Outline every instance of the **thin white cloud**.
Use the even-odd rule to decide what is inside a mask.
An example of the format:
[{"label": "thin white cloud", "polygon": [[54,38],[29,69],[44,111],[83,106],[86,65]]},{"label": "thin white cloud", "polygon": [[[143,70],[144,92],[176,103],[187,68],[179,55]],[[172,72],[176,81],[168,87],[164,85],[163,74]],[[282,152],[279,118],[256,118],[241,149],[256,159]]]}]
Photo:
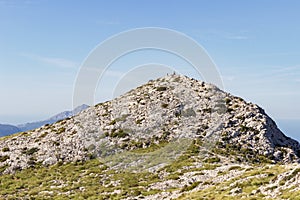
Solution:
[{"label": "thin white cloud", "polygon": [[7,7],[7,8],[11,8],[24,7],[34,5],[38,3],[41,3],[42,0],[25,0],[21,1],[17,0],[0,0],[0,6]]},{"label": "thin white cloud", "polygon": [[42,56],[34,54],[21,54],[21,55],[31,59],[37,61],[52,65],[52,66],[64,68],[75,68],[79,66],[79,63],[66,59],[62,58],[50,57]]},{"label": "thin white cloud", "polygon": [[124,72],[115,70],[106,70],[104,75],[107,76],[119,78],[123,76],[124,74]]},{"label": "thin white cloud", "polygon": [[248,31],[239,31],[231,32],[219,30],[196,30],[195,32],[201,37],[205,39],[218,39],[235,40],[246,40],[250,39]]},{"label": "thin white cloud", "polygon": [[292,77],[296,77],[300,75],[300,65],[295,65],[293,66],[287,66],[289,67],[283,66],[256,66],[256,69],[255,67],[253,72],[253,70],[242,71],[237,68],[236,69],[232,68],[232,72],[234,70],[236,70],[244,76],[250,77],[254,80],[256,79],[260,81],[271,80],[279,80],[279,78],[285,79],[287,80],[291,80]]},{"label": "thin white cloud", "polygon": [[235,35],[233,36],[227,36],[226,39],[235,40],[246,40],[250,38],[248,36],[240,35]]},{"label": "thin white cloud", "polygon": [[103,69],[102,68],[92,67],[85,67],[84,69],[88,71],[94,72],[96,73],[100,73],[104,72],[104,74],[102,75],[110,77],[115,77],[119,78],[123,76],[125,72],[121,71],[122,70],[117,70],[107,69],[103,71]]},{"label": "thin white cloud", "polygon": [[117,20],[97,20],[96,23],[98,25],[118,25],[121,23]]},{"label": "thin white cloud", "polygon": [[252,93],[255,95],[260,96],[278,96],[282,97],[289,96],[299,96],[299,92],[297,91],[284,91],[280,92],[276,90],[277,91],[265,91]]},{"label": "thin white cloud", "polygon": [[294,72],[298,70],[300,70],[300,65],[293,65],[295,66],[283,67],[277,67],[272,71],[275,72],[279,73],[284,72]]},{"label": "thin white cloud", "polygon": [[299,56],[300,54],[300,52],[293,51],[295,52],[279,52],[267,53],[261,54],[263,53],[258,54],[254,54],[254,56],[259,57],[277,57],[281,56],[279,57],[290,56]]},{"label": "thin white cloud", "polygon": [[235,80],[235,76],[229,76],[231,75],[227,76],[228,75],[223,75],[221,76],[223,80],[230,81],[234,81]]}]

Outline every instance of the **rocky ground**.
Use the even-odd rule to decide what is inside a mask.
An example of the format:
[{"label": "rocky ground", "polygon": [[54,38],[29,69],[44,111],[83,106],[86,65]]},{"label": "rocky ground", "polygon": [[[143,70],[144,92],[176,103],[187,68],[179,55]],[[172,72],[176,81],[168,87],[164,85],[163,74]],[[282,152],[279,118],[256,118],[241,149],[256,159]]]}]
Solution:
[{"label": "rocky ground", "polygon": [[[62,182],[54,176],[49,181],[55,181],[53,185],[46,184],[33,194],[29,187],[30,183],[25,184],[22,195],[39,196],[47,197],[85,194],[91,190],[82,180],[87,179],[92,182],[97,179],[98,192],[90,193],[91,197],[97,195],[102,198],[121,198],[172,199],[176,198],[189,199],[205,198],[209,199],[245,197],[250,198],[293,198],[292,194],[299,194],[297,184],[299,180],[299,163],[300,146],[298,142],[285,136],[277,127],[274,121],[258,106],[231,95],[210,84],[183,76],[171,75],[147,83],[111,101],[105,102],[89,108],[75,116],[50,125],[46,125],[38,129],[6,137],[0,139],[0,168],[1,178],[8,177],[12,178],[19,174],[25,177],[32,172],[45,176],[53,170],[60,171],[69,167],[76,168],[80,164],[84,171],[77,170],[73,175],[79,179],[71,181],[59,176]],[[2,184],[8,184],[1,194],[5,197],[10,197],[13,183],[0,180]],[[86,167],[93,163],[97,163],[98,168],[91,172]],[[68,172],[62,171],[60,175]]]}]

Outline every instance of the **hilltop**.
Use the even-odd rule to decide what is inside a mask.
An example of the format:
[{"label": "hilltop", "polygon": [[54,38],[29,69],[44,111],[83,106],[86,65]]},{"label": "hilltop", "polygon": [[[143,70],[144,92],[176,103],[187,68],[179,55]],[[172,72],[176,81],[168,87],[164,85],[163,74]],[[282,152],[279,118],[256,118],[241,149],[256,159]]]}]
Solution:
[{"label": "hilltop", "polygon": [[[187,198],[205,197],[212,198],[217,190],[218,197],[234,198],[238,196],[252,197],[284,197],[284,191],[292,190],[298,192],[296,182],[300,181],[298,164],[300,153],[300,146],[298,142],[284,135],[278,128],[273,120],[257,105],[225,92],[213,85],[184,76],[170,75],[149,82],[115,99],[95,105],[81,112],[77,115],[40,128],[0,139],[0,171],[3,178],[19,176],[25,181],[32,179],[27,175],[33,173],[40,177],[52,177],[38,189],[30,189],[39,180],[33,180],[24,184],[21,189],[23,195],[50,197],[72,195],[76,197],[83,195],[107,198],[129,198],[134,197],[153,199]],[[8,179],[2,183],[7,183],[8,190],[1,193],[5,198],[15,194],[9,192]],[[92,192],[93,185],[87,184],[88,180],[98,186],[97,192]],[[18,184],[11,181],[10,185]],[[69,181],[68,176],[73,177]]]}]

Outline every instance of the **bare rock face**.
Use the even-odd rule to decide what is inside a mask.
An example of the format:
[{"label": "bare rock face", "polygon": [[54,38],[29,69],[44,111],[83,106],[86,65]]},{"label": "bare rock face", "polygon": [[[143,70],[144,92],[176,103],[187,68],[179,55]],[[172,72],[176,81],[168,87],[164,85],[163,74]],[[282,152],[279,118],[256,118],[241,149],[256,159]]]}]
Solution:
[{"label": "bare rock face", "polygon": [[70,118],[63,120],[51,125],[46,125],[38,129],[3,138],[0,141],[0,163],[1,173],[9,173],[36,165],[52,165],[59,162],[65,162],[82,161],[97,157],[106,157],[129,151],[173,142],[177,147],[178,153],[188,148],[188,144],[181,146],[186,140],[201,140],[207,150],[221,155],[232,156],[240,162],[279,162],[286,163],[299,161],[300,146],[298,142],[285,136],[277,127],[275,123],[261,108],[254,104],[246,102],[242,99],[231,95],[210,84],[183,76],[171,75],[156,80],[152,80],[145,84],[111,101],[105,102],[89,108]]}]

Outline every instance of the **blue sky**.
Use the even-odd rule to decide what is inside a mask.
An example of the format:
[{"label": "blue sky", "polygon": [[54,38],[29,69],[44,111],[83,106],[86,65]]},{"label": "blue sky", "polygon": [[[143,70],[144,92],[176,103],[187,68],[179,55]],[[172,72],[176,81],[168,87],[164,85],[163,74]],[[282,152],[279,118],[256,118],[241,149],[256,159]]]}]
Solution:
[{"label": "blue sky", "polygon": [[[300,28],[299,24],[300,16],[300,1],[267,0],[239,1],[210,1],[206,0],[190,1],[160,1],[156,0],[146,1],[129,0],[125,1],[73,1],[67,0],[61,1],[49,0],[0,0],[0,89],[1,93],[0,116],[0,123],[19,123],[43,119],[64,110],[72,109],[72,96],[75,79],[81,64],[91,51],[101,42],[111,36],[120,32],[135,28],[148,27],[160,27],[173,29],[186,34],[194,39],[205,48],[217,65],[224,82],[225,90],[260,105],[275,119],[300,119],[300,37]],[[115,64],[116,69],[121,65],[129,67],[130,62],[129,58],[150,62],[152,57],[147,52],[143,54],[136,54]],[[176,65],[175,59],[168,55],[156,53],[151,54],[155,62],[162,62],[172,65]],[[177,63],[181,68],[185,63],[178,61]],[[101,95],[97,94],[97,101],[101,101]],[[122,75],[115,71],[114,76],[118,77]]]}]

